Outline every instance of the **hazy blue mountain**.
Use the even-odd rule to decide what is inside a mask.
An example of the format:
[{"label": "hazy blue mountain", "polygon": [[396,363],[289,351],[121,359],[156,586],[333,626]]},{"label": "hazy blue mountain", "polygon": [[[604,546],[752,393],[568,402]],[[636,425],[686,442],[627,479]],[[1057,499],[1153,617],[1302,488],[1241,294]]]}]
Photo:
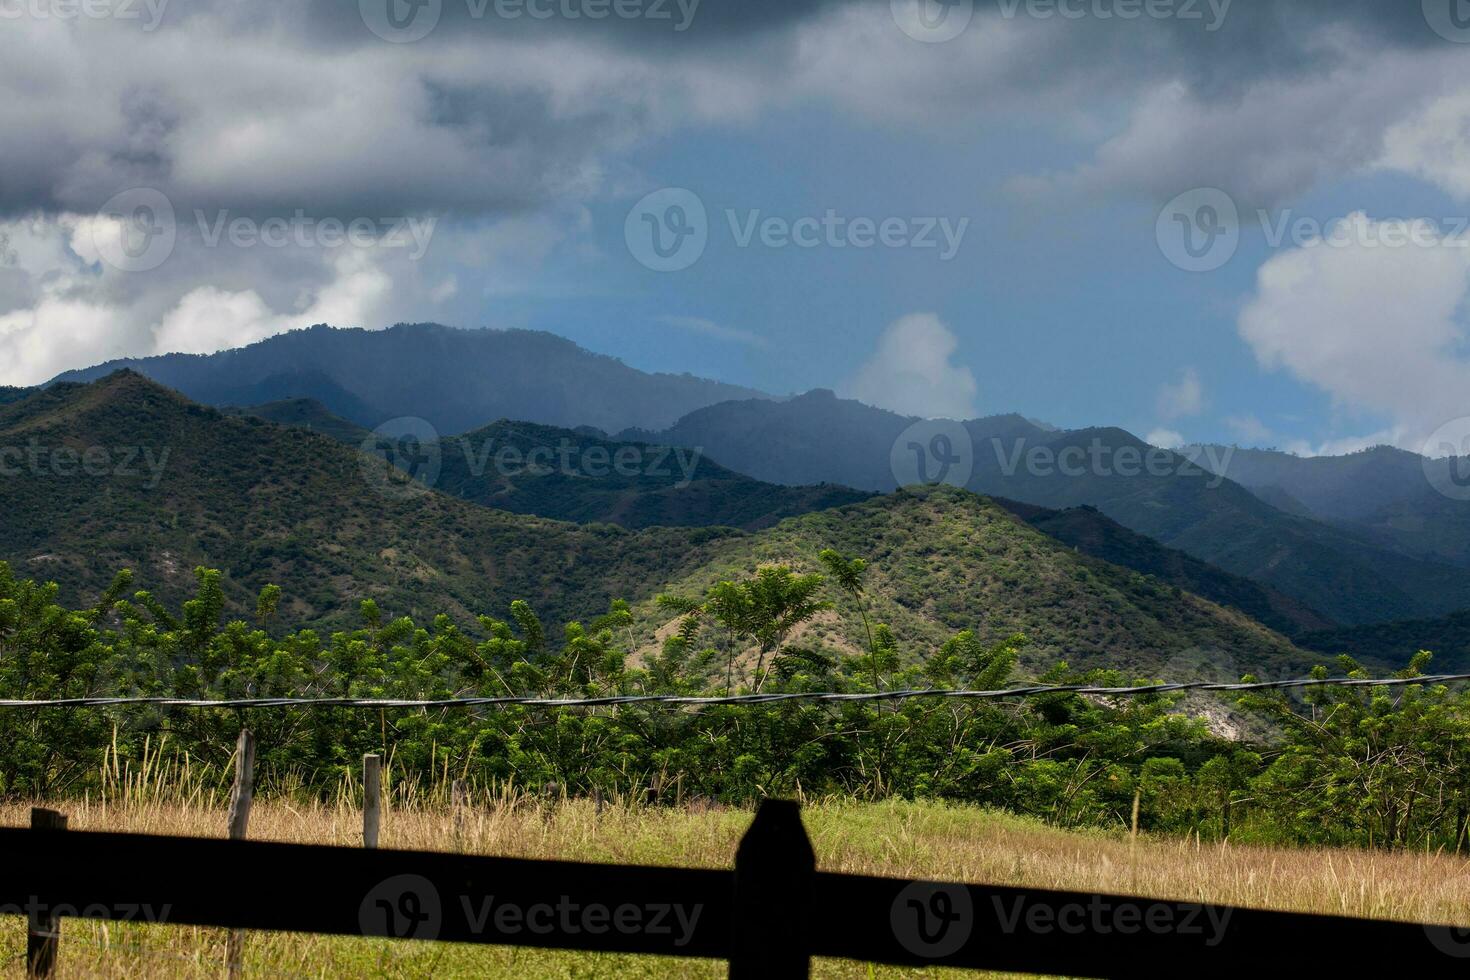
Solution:
[{"label": "hazy blue mountain", "polygon": [[1166,547],[1151,538],[1128,529],[1090,506],[1056,510],[1000,498],[991,499],[1045,534],[1090,556],[1148,575],[1227,607],[1234,608],[1287,636],[1335,628],[1335,624],[1326,617],[1276,589],[1220,569],[1176,549]]},{"label": "hazy blue mountain", "polygon": [[587,424],[612,432],[633,426],[662,428],[695,409],[724,400],[760,397],[760,392],[691,376],[643,372],[548,333],[519,330],[464,330],[432,324],[401,324],[386,330],[338,329],[322,325],[278,335],[240,349],[208,355],[173,354],[111,362],[58,376],[58,381],[91,381],[126,367],[208,405],[251,405],[292,398],[311,398],[354,423],[372,428],[394,417],[413,416],[425,419],[443,433],[463,432],[498,418],[517,418],[566,427]]},{"label": "hazy blue mountain", "polygon": [[464,434],[443,439],[434,448],[401,445],[337,417],[312,400],[300,399],[240,409],[225,409],[226,414],[246,414],[323,434],[356,447],[373,446],[386,456],[406,461],[432,451],[431,485],[444,493],[502,510],[583,523],[610,523],[629,528],[688,526],[728,526],[755,530],[773,525],[784,518],[865,500],[873,494],[831,484],[791,486],[761,482],[730,470],[693,450],[611,440],[587,426],[574,430],[504,419]]},{"label": "hazy blue mountain", "polygon": [[[1275,491],[1284,492],[1309,510],[1317,518],[1330,521],[1357,522],[1387,506],[1416,497],[1427,486],[1420,455],[1387,446],[1378,446],[1346,455],[1305,457],[1275,450],[1232,448],[1225,476],[1252,490],[1261,489],[1263,498]],[[1201,464],[1210,469],[1209,457],[1200,455]],[[1196,447],[1188,447],[1182,451],[1194,458]],[[1215,447],[1217,459],[1225,447]]]},{"label": "hazy blue mountain", "polygon": [[[1219,478],[1182,456],[1152,447],[1116,427],[1053,432],[1014,414],[962,422],[969,444],[964,454],[972,472],[965,486],[976,492],[1056,509],[1093,506],[1125,527],[1231,573],[1267,585],[1337,623],[1359,623],[1441,615],[1470,605],[1470,580],[1443,561],[1419,559],[1375,540],[1365,529],[1343,527],[1278,510],[1232,479]],[[781,402],[727,402],[696,411],[665,431],[638,434],[651,441],[698,447],[733,468],[771,482],[838,482],[867,489],[890,490],[896,486],[893,463],[895,441],[917,420],[817,391]],[[1154,458],[1159,472],[1151,473],[1143,461]]]}]

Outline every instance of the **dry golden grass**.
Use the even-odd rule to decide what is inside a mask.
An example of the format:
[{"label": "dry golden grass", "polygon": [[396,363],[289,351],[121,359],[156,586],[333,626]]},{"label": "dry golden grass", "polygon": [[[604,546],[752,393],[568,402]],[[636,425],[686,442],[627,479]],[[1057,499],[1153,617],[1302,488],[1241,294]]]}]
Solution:
[{"label": "dry golden grass", "polygon": [[[1142,894],[1165,898],[1412,920],[1470,923],[1470,875],[1465,860],[1443,855],[1243,847],[1064,831],[1004,814],[943,804],[812,802],[804,814],[822,870]],[[503,797],[487,798],[461,810],[428,804],[390,810],[384,820],[382,846],[587,861],[729,867],[750,811],[707,807],[665,810],[611,805],[600,812],[589,800],[550,805]],[[251,934],[246,945],[247,976],[450,976],[589,977],[613,974],[649,977],[723,976],[723,965],[707,962],[328,937]],[[222,973],[223,931],[163,926],[109,925],[74,920],[64,923],[60,962],[64,976],[214,976]],[[217,805],[137,799],[122,803],[71,801],[61,804],[74,829],[102,829],[223,837],[225,814]],[[349,806],[261,801],[251,814],[251,838],[346,845],[360,844],[360,813]],[[14,916],[0,921],[0,952],[11,972],[20,972],[24,939],[22,922]],[[824,960],[816,965],[816,975],[838,977],[938,975]],[[26,825],[27,806],[0,806],[0,825]]]}]

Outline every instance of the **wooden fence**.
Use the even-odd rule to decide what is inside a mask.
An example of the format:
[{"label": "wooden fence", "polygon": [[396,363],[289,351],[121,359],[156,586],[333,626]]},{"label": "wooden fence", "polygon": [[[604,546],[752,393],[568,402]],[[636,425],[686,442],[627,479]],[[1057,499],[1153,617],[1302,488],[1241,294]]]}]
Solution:
[{"label": "wooden fence", "polygon": [[[68,831],[63,814],[37,808],[30,829],[0,828],[0,914],[24,914],[29,918],[28,973],[45,977],[57,968],[60,934],[69,916],[229,928],[228,972],[239,974],[244,930],[370,936],[728,960],[732,978],[806,977],[814,956],[906,966],[940,966],[1086,977],[1274,976],[1314,974],[1347,965],[1352,975],[1463,976],[1470,972],[1470,929],[1269,911],[1129,896],[894,879],[819,872],[795,802],[765,801],[739,846],[733,870],[608,865],[379,849],[379,802],[370,790],[364,805],[364,848],[273,843],[245,839],[250,806],[252,742],[242,734],[228,840]],[[380,760],[369,756],[364,767],[372,783]]]}]

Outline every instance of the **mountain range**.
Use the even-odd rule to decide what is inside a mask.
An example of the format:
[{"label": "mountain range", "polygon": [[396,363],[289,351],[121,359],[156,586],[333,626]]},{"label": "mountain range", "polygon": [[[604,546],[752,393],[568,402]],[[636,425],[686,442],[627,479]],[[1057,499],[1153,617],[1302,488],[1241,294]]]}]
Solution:
[{"label": "mountain range", "polygon": [[[352,619],[357,601],[372,597],[388,614],[447,615],[468,623],[476,612],[502,613],[513,598],[525,598],[552,622],[597,615],[613,597],[629,598],[648,643],[664,619],[651,600],[662,591],[696,594],[713,581],[778,560],[815,570],[817,550],[830,546],[871,560],[870,612],[890,624],[906,649],[924,649],[962,628],[992,639],[1023,630],[1033,639],[1024,666],[1037,671],[1062,658],[1074,664],[1123,667],[1149,674],[1201,654],[1266,670],[1300,668],[1311,656],[1237,609],[1228,609],[1150,576],[1094,558],[1050,537],[990,499],[950,487],[914,488],[793,517],[754,533],[725,528],[654,528],[632,531],[604,524],[581,525],[507,512],[426,487],[384,458],[317,432],[200,405],[126,370],[89,384],[54,384],[0,408],[0,445],[36,447],[23,478],[0,479],[0,556],[22,574],[56,581],[71,602],[84,602],[101,592],[117,568],[134,568],[139,586],[172,603],[190,595],[197,564],[223,569],[233,610],[250,609],[256,591],[269,582],[283,587],[282,620],[328,628]],[[862,634],[855,608],[844,599],[801,642],[855,650]],[[91,451],[94,467],[78,469]]]},{"label": "mountain range", "polygon": [[[783,399],[685,375],[647,374],[548,334],[525,331],[467,331],[421,323],[373,331],[313,327],[212,356],[172,355],[104,365],[61,376],[53,387],[105,377],[120,363],[243,422],[242,414],[312,431],[414,469],[414,454],[390,420],[426,420],[436,456],[433,484],[438,494],[508,512],[634,529],[664,526],[764,529],[783,519],[893,491],[902,481],[902,439],[920,420],[817,390]],[[963,460],[963,487],[1011,506],[1037,528],[1080,551],[1229,605],[1286,634],[1323,640],[1334,629],[1395,622],[1437,623],[1470,606],[1470,506],[1434,491],[1425,473],[1451,464],[1384,447],[1339,457],[1299,457],[1274,451],[1203,445],[1165,452],[1115,427],[1063,431],[1012,413],[946,424],[945,444]],[[577,466],[503,468],[487,449],[513,451],[523,459],[537,446],[569,445]],[[593,462],[620,452],[638,455],[627,474]],[[29,391],[0,390],[0,405],[25,404]],[[1157,470],[1113,466],[1125,458],[1161,461]],[[657,461],[698,460],[690,476]],[[1068,458],[1085,463],[1071,471],[1055,464]]]},{"label": "mountain range", "polygon": [[686,375],[653,374],[636,370],[611,357],[595,354],[551,333],[520,330],[460,330],[433,324],[401,324],[385,330],[337,329],[321,325],[277,335],[243,348],[206,355],[173,354],[115,361],[62,374],[54,381],[86,383],[126,367],[204,404],[246,406],[299,397],[313,398],[335,414],[370,429],[398,417],[421,418],[444,434],[463,432],[501,417],[572,427],[588,424],[609,431],[635,426],[662,427],[703,405],[760,395],[752,390]]}]

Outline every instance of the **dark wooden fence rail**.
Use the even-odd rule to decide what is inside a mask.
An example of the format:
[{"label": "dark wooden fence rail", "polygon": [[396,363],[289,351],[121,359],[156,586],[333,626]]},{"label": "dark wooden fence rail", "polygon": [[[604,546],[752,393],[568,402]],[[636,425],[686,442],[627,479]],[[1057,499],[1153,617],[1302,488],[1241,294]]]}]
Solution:
[{"label": "dark wooden fence rail", "polygon": [[[0,913],[28,915],[33,926],[79,916],[241,929],[355,935],[728,959],[732,977],[802,977],[814,955],[913,966],[933,965],[1093,977],[1270,976],[1315,974],[1347,962],[1355,975],[1464,976],[1470,972],[1470,929],[1264,911],[1099,894],[923,882],[818,872],[795,803],[770,801],[762,805],[730,871],[608,865],[249,841],[52,830],[0,829]],[[55,941],[47,943],[32,972],[49,972],[57,961]]]}]

